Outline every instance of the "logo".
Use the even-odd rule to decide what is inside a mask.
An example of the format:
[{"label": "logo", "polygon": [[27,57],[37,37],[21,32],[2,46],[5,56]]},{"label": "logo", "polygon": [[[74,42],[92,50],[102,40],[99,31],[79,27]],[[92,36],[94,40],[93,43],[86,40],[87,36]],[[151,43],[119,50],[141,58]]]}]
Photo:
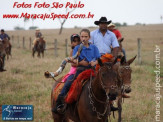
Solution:
[{"label": "logo", "polygon": [[11,120],[16,121],[14,120],[21,121],[29,121],[33,120],[33,106],[31,105],[2,105],[2,120],[6,120],[11,121]]}]

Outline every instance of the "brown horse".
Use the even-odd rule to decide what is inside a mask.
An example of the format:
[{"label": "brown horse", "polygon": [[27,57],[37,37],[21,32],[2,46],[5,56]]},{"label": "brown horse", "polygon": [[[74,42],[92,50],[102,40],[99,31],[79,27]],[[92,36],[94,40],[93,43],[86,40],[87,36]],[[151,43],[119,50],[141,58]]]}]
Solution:
[{"label": "brown horse", "polygon": [[121,62],[116,64],[116,69],[118,77],[118,85],[117,83],[119,90],[118,94],[118,98],[117,102],[119,110],[118,111],[118,122],[121,122],[121,118],[122,106],[122,94],[126,93],[130,93],[131,91],[131,75],[132,71],[130,67],[130,64],[135,60],[136,56],[126,62],[124,55],[121,60]]},{"label": "brown horse", "polygon": [[[82,89],[81,95],[80,96],[77,102],[71,104],[67,104],[67,109],[66,107],[65,113],[61,114],[56,114],[52,111],[53,118],[55,122],[67,122],[70,118],[72,121],[79,122],[92,122],[90,121],[97,122],[104,122],[107,120],[108,116],[110,113],[110,106],[108,106],[109,102],[109,95],[113,95],[117,94],[118,90],[117,83],[118,82],[117,77],[116,71],[112,70],[114,69],[114,65],[116,62],[115,60],[114,63],[106,63],[102,64],[102,63],[99,59],[100,68],[95,78],[92,81],[92,78],[86,82]],[[51,98],[51,105],[52,109],[55,108],[56,104],[56,102],[53,97],[54,95],[53,91],[52,89]],[[53,90],[54,89],[57,83],[53,86]]]},{"label": "brown horse", "polygon": [[4,70],[3,69],[3,58],[0,54],[0,71]]},{"label": "brown horse", "polygon": [[5,47],[2,41],[0,41],[0,71],[3,71],[4,59],[6,55]]},{"label": "brown horse", "polygon": [[5,39],[3,39],[2,43],[3,41],[3,46],[5,50],[7,57],[7,61],[9,58],[9,56],[13,56],[11,54],[11,50],[12,46],[10,42],[6,37]]},{"label": "brown horse", "polygon": [[38,53],[37,57],[40,57],[40,53],[42,53],[42,57],[44,57],[44,53],[45,47],[44,49],[45,45],[45,40],[44,42],[43,38],[39,38],[36,42],[32,50],[32,56],[34,57],[36,50]]}]

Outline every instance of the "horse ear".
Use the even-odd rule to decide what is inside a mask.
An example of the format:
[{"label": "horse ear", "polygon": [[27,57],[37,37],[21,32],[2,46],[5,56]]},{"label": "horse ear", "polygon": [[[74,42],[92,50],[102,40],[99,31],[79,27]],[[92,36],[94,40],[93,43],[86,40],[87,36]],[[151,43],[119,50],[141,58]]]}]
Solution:
[{"label": "horse ear", "polygon": [[125,39],[123,38],[121,38],[120,43]]},{"label": "horse ear", "polygon": [[98,64],[101,66],[103,66],[103,64],[100,58],[98,58]]},{"label": "horse ear", "polygon": [[117,63],[118,58],[117,56],[113,63],[113,65]]},{"label": "horse ear", "polygon": [[136,59],[137,55],[136,56],[126,62],[130,65],[135,59]]},{"label": "horse ear", "polygon": [[122,66],[125,62],[126,64],[126,60],[124,55],[121,59],[120,63],[121,63]]}]

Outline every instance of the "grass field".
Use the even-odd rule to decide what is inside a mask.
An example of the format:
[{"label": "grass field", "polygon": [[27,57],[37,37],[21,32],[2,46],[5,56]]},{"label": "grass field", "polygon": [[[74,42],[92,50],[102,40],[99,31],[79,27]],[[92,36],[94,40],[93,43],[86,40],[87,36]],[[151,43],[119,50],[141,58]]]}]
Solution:
[{"label": "grass field", "polygon": [[[34,122],[52,122],[51,110],[50,105],[50,98],[51,90],[54,80],[50,79],[46,79],[44,76],[44,71],[55,71],[59,66],[61,62],[65,56],[65,46],[64,48],[66,38],[69,40],[70,35],[74,33],[79,33],[81,29],[64,29],[62,35],[58,35],[59,30],[52,30],[41,30],[47,42],[47,49],[44,58],[32,58],[32,53],[29,47],[29,37],[33,37],[31,38],[34,39],[34,31],[30,30],[24,31],[10,31],[6,32],[10,35],[14,35],[14,41],[10,41],[13,44],[12,57],[7,61],[5,66],[6,72],[0,72],[0,105],[29,105],[29,104],[34,106]],[[131,99],[125,99],[123,104],[122,121],[125,122],[155,122],[155,114],[156,110],[155,105],[155,75],[154,71],[155,69],[155,55],[154,51],[157,44],[163,50],[163,25],[147,25],[145,26],[133,26],[123,27],[119,28],[124,38],[123,46],[126,50],[127,55],[127,59],[134,57],[137,53],[137,38],[141,38],[142,42],[141,49],[142,61],[142,65],[137,65],[137,58],[131,66],[133,71],[132,76],[133,81],[132,86]],[[59,56],[55,58],[53,49],[54,45],[54,39],[57,38],[58,42],[58,52]],[[26,48],[24,50],[22,47],[22,37],[24,36],[26,40],[25,43]],[[163,102],[161,97],[161,119],[163,122]],[[61,76],[68,72],[70,65],[67,65],[64,71]],[[115,120],[111,115],[111,121],[113,122],[117,121],[117,113]],[[161,51],[161,58],[160,60],[162,66],[163,63],[163,55]],[[163,87],[163,74],[161,74],[161,84]],[[17,36],[19,36],[19,42],[20,48],[18,48],[18,41]],[[94,30],[96,28],[90,28],[90,30]],[[161,66],[161,71],[162,73],[163,68]],[[161,93],[162,95],[162,88]]]}]

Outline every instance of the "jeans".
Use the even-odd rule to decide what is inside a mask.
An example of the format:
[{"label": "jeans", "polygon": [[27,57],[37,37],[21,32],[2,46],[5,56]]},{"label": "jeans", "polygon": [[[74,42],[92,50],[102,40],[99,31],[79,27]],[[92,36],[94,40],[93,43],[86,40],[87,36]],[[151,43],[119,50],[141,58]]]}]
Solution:
[{"label": "jeans", "polygon": [[76,79],[78,75],[86,69],[89,69],[91,67],[83,67],[80,69],[81,68],[77,68],[77,70],[75,74],[74,75],[70,75],[67,79],[65,84],[64,85],[62,90],[58,97],[58,98],[63,97],[67,94],[71,86],[71,85],[75,79]]},{"label": "jeans", "polygon": [[69,90],[71,85],[73,82],[74,78],[74,74],[73,74],[69,76],[66,81],[60,94],[58,95],[61,96],[65,96]]},{"label": "jeans", "polygon": [[125,49],[123,48],[122,47],[122,51],[125,57],[125,61],[127,59]]}]

